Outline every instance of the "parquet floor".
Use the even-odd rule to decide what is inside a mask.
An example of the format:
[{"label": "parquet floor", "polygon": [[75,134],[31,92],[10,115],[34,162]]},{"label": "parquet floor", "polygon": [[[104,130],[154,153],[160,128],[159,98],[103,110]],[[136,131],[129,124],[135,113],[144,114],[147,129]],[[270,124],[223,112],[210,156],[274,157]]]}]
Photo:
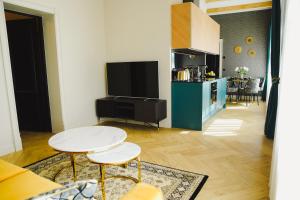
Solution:
[{"label": "parquet floor", "polygon": [[[199,200],[268,200],[268,186],[272,149],[272,142],[264,137],[263,132],[265,113],[265,104],[261,103],[261,105],[253,104],[248,107],[241,105],[228,105],[227,109],[217,114],[206,123],[205,128],[203,132],[178,129],[172,129],[162,128],[158,131],[152,128],[118,122],[105,122],[104,125],[111,125],[120,127],[126,130],[128,134],[128,140],[139,144],[142,148],[142,158],[143,160],[167,166],[209,175],[209,179],[196,199]],[[1,158],[21,166],[24,166],[54,154],[57,153],[47,146],[47,140],[53,134],[47,133],[24,133],[22,135],[24,150]]]}]

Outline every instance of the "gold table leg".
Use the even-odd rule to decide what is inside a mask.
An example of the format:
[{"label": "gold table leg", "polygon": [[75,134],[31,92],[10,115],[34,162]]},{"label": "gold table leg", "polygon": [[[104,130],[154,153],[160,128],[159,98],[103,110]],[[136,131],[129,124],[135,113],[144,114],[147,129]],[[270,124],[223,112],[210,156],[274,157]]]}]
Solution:
[{"label": "gold table leg", "polygon": [[100,164],[99,167],[100,165],[100,175],[101,177],[100,176],[102,195],[102,200],[106,200],[105,187],[105,165]]},{"label": "gold table leg", "polygon": [[75,182],[77,178],[76,175],[76,168],[75,157],[73,153],[70,153],[70,158],[73,171],[73,175],[74,181]]},{"label": "gold table leg", "polygon": [[[106,174],[106,165],[101,163],[97,163],[99,164],[100,172],[100,178],[99,182],[101,183],[102,199],[102,200],[106,200],[105,184]],[[113,176],[107,177],[107,179],[114,178],[124,178],[132,180],[137,183],[142,181],[141,174],[141,160],[139,155],[136,159],[138,163],[137,167],[138,171],[138,179],[132,177],[122,176]],[[116,166],[126,167],[129,166],[128,165],[129,162],[119,165]]]},{"label": "gold table leg", "polygon": [[140,157],[137,157],[138,164],[137,168],[138,166],[138,181],[141,182],[141,161]]}]

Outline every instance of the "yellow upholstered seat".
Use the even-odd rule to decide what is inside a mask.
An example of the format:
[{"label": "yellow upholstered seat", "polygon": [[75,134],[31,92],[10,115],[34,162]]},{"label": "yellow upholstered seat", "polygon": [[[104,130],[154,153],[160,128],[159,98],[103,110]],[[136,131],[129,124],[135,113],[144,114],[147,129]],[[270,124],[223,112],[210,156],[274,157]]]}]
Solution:
[{"label": "yellow upholstered seat", "polygon": [[62,186],[49,180],[41,177],[35,174],[30,171],[11,164],[4,161],[0,160],[0,200],[21,200],[26,199],[51,190],[61,187]]},{"label": "yellow upholstered seat", "polygon": [[[34,196],[62,187],[62,186],[49,180],[39,176],[28,170],[19,167],[1,160],[0,161],[0,200],[22,200],[27,199]],[[161,190],[150,185],[143,183],[139,183],[127,194],[120,200],[163,200],[163,196]]]},{"label": "yellow upholstered seat", "polygon": [[24,172],[27,170],[23,168],[21,168],[19,167],[2,160],[0,160],[0,182],[1,182],[7,179]]},{"label": "yellow upholstered seat", "polygon": [[148,184],[142,183],[140,183],[138,184],[122,198],[120,199],[123,200],[163,200],[163,195],[160,189],[157,188]]}]

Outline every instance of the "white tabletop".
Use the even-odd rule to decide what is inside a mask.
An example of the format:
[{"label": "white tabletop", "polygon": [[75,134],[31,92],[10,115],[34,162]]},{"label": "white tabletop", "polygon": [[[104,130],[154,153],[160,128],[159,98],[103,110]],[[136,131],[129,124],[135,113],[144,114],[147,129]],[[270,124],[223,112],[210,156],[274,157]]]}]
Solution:
[{"label": "white tabletop", "polygon": [[125,131],[121,129],[113,127],[105,126],[93,126],[89,127],[84,127],[67,130],[56,134],[49,139],[48,144],[53,148],[59,151],[68,152],[78,153],[100,151],[104,151],[111,148],[124,142],[127,137],[127,135]]},{"label": "white tabletop", "polygon": [[88,159],[92,161],[92,162],[104,164],[122,164],[127,162],[137,157],[141,152],[141,148],[137,145],[133,143],[127,142],[125,142],[109,150],[101,152],[87,154]]}]

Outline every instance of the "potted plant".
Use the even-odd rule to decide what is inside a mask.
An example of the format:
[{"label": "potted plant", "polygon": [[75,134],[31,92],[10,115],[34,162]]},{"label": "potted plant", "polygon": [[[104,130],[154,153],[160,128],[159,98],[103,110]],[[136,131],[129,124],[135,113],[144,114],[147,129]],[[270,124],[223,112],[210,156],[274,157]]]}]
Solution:
[{"label": "potted plant", "polygon": [[249,68],[244,66],[240,66],[242,67],[237,67],[235,68],[235,72],[238,74],[241,79],[245,79],[244,78],[247,74],[249,72]]}]

